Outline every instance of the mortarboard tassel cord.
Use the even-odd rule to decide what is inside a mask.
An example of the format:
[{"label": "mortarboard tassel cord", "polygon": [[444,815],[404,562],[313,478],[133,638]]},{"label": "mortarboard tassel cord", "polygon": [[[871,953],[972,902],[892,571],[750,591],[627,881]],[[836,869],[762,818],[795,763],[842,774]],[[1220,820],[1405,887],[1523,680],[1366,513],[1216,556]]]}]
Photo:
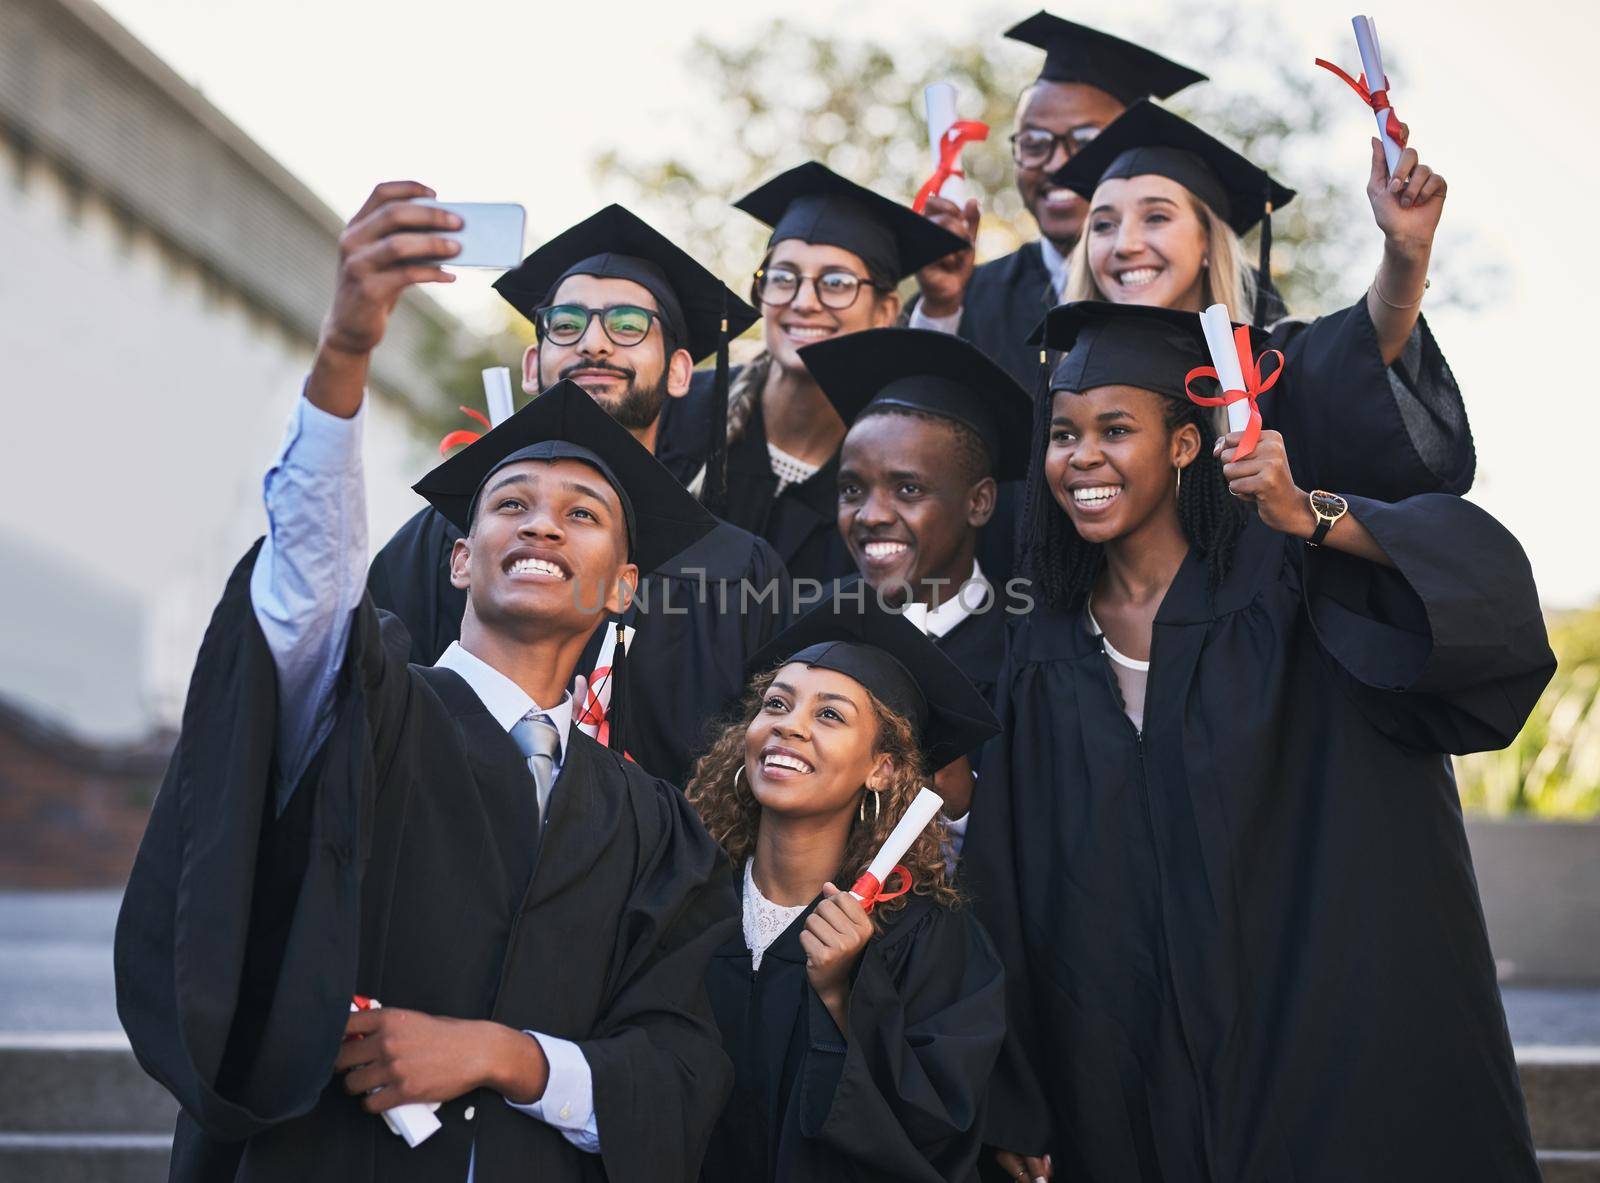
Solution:
[{"label": "mortarboard tassel cord", "polygon": [[[1234,340],[1245,385],[1245,390],[1225,390],[1221,396],[1201,396],[1193,392],[1189,385],[1197,378],[1207,377],[1221,381],[1217,371],[1212,365],[1192,368],[1185,377],[1185,392],[1192,403],[1206,407],[1217,407],[1247,400],[1249,404],[1249,420],[1233,459],[1237,461],[1251,455],[1258,441],[1263,426],[1256,400],[1273,387],[1283,372],[1284,356],[1279,350],[1268,350],[1258,358],[1252,358],[1249,326],[1241,326],[1234,331]],[[1263,380],[1260,362],[1270,356],[1276,356],[1278,364],[1270,375]]]},{"label": "mortarboard tassel cord", "polygon": [[725,292],[722,297],[723,311],[719,334],[707,449],[704,481],[701,492],[701,501],[709,511],[720,518],[726,511],[727,477],[727,409],[729,382],[729,329],[727,297]]},{"label": "mortarboard tassel cord", "polygon": [[1357,80],[1338,66],[1318,57],[1314,64],[1329,71],[1341,79],[1375,112],[1381,114],[1387,110],[1383,128],[1392,141],[1402,149],[1406,146],[1407,136],[1388,98],[1389,82],[1385,77],[1383,88],[1371,90],[1363,72]]},{"label": "mortarboard tassel cord", "polygon": [[1265,329],[1268,303],[1268,294],[1272,289],[1270,262],[1272,242],[1272,218],[1273,204],[1270,190],[1271,186],[1270,179],[1267,183],[1267,195],[1264,204],[1265,213],[1261,224],[1256,299],[1252,320],[1256,326]]},{"label": "mortarboard tassel cord", "polygon": [[[442,438],[439,445],[440,455],[447,455],[452,448],[476,442],[480,438],[482,433],[466,429],[460,429],[449,433]],[[482,424],[485,429],[491,429],[491,423],[482,413],[466,406],[459,406],[458,409],[471,418]]]},{"label": "mortarboard tassel cord", "polygon": [[960,156],[966,144],[987,140],[990,129],[986,123],[974,120],[957,120],[941,136],[939,161],[933,172],[917,192],[911,207],[915,213],[922,213],[931,197],[941,191],[946,181],[953,177],[965,177],[960,162]]}]

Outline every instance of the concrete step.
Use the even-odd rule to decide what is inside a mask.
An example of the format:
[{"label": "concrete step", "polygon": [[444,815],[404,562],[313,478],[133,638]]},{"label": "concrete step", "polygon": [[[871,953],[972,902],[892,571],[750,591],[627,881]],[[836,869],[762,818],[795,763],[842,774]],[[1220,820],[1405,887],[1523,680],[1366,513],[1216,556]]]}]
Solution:
[{"label": "concrete step", "polygon": [[1540,1151],[1539,1164],[1544,1183],[1600,1183],[1600,1151]]},{"label": "concrete step", "polygon": [[171,1136],[177,1106],[166,1091],[141,1070],[122,1033],[56,1033],[0,1032],[0,1131],[33,1134],[50,1134],[89,1131]]},{"label": "concrete step", "polygon": [[1535,1144],[1542,1149],[1600,1152],[1600,1046],[1559,1047],[1537,1046],[1517,1047],[1517,1060]]},{"label": "concrete step", "polygon": [[171,1147],[170,1135],[140,1134],[32,1133],[0,1133],[0,1183],[165,1183]]}]

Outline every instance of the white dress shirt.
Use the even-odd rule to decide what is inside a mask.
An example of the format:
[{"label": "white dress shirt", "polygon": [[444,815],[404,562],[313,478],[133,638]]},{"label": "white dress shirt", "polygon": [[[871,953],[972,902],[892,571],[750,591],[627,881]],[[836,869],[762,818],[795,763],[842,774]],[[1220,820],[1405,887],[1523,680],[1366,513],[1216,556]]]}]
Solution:
[{"label": "white dress shirt", "polygon": [[[367,526],[361,444],[366,404],[349,420],[329,414],[297,398],[278,455],[263,480],[268,532],[251,574],[251,604],[278,669],[279,692],[277,805],[280,814],[318,747],[326,740],[334,720],[333,695],[355,611],[365,593]],[[539,1043],[549,1064],[547,1087],[540,1101],[513,1107],[558,1129],[569,1142],[590,1154],[600,1150],[593,1100],[592,1074],[580,1048],[570,1041],[527,1031]],[[557,783],[567,747],[572,717],[571,694],[549,709],[539,707],[518,685],[456,643],[436,663],[462,677],[507,732],[529,711],[544,715],[561,737],[551,780]]]}]

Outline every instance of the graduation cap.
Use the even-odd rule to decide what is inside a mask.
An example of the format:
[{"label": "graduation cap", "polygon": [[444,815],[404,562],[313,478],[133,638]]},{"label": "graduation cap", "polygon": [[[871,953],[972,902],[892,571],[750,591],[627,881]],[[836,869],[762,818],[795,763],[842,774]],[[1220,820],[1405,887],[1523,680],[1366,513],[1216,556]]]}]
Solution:
[{"label": "graduation cap", "polygon": [[717,522],[627,430],[616,424],[580,385],[568,379],[555,383],[499,425],[428,472],[412,487],[463,533],[470,533],[477,500],[489,477],[507,465],[523,461],[577,460],[597,470],[618,494],[627,525],[631,560],[644,572],[652,571],[709,533]]},{"label": "graduation cap", "polygon": [[[1135,103],[1055,173],[1051,180],[1089,199],[1102,181],[1146,175],[1164,176],[1187,188],[1241,236],[1261,222],[1262,226],[1258,293],[1267,289],[1270,276],[1271,212],[1289,203],[1297,194],[1239,153],[1190,122],[1148,100]],[[1258,294],[1257,321],[1265,304]]]},{"label": "graduation cap", "polygon": [[851,591],[828,598],[767,644],[751,659],[749,670],[756,675],[793,662],[837,672],[854,679],[890,709],[908,720],[917,734],[930,774],[973,750],[1001,729],[986,699],[940,648],[901,614],[883,608],[870,588],[854,584]]},{"label": "graduation cap", "polygon": [[1170,60],[1143,47],[1092,28],[1071,22],[1042,10],[1008,29],[1003,36],[1045,50],[1046,57],[1038,78],[1042,81],[1087,84],[1106,92],[1125,105],[1152,96],[1166,98],[1191,85],[1207,80],[1207,76]]},{"label": "graduation cap", "polygon": [[[1033,333],[1033,341],[1064,352],[1053,373],[1049,389],[1081,392],[1108,385],[1130,385],[1182,401],[1187,399],[1186,376],[1193,368],[1210,365],[1211,357],[1197,313],[1148,305],[1077,301],[1053,308]],[[1253,344],[1263,344],[1266,336],[1252,331]]]},{"label": "graduation cap", "polygon": [[1030,396],[1007,371],[976,346],[952,334],[912,328],[880,328],[844,335],[801,348],[799,355],[847,426],[872,407],[904,407],[948,419],[969,427],[987,447],[994,477],[1000,481],[1024,478],[1028,464],[1032,409]]},{"label": "graduation cap", "polygon": [[813,160],[783,172],[736,201],[733,205],[773,228],[768,247],[787,239],[840,247],[858,255],[874,278],[898,283],[926,265],[970,246],[965,240],[900,204],[850,181]]},{"label": "graduation cap", "polygon": [[650,292],[673,338],[698,362],[715,351],[724,338],[739,335],[759,318],[759,314],[683,250],[623,206],[612,204],[550,239],[495,281],[493,288],[529,321],[552,300],[556,291],[569,276],[582,275],[631,280]]}]

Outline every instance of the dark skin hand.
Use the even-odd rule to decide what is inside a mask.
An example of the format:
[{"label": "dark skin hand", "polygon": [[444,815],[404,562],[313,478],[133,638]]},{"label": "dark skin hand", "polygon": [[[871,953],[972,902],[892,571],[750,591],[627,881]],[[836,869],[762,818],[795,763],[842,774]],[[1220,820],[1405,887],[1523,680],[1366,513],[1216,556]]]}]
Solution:
[{"label": "dark skin hand", "polygon": [[916,276],[921,294],[921,307],[925,314],[935,317],[950,316],[961,309],[965,290],[975,267],[975,243],[981,216],[977,200],[969,197],[962,206],[935,194],[924,207],[924,215],[937,224],[966,240],[970,248],[944,257],[921,269]]},{"label": "dark skin hand", "polygon": [[549,1066],[538,1041],[520,1031],[496,1023],[441,1017],[397,1008],[352,1012],[334,1070],[347,1073],[343,1084],[351,1095],[363,1095],[362,1107],[374,1114],[412,1102],[446,1102],[480,1087],[490,1087],[518,1105],[540,1100],[548,1083]]},{"label": "dark skin hand", "polygon": [[860,902],[831,883],[823,886],[824,898],[808,918],[799,939],[806,956],[807,978],[812,988],[827,1008],[840,1032],[848,1036],[849,974],[873,934],[872,924]]},{"label": "dark skin hand", "polygon": [[1053,1169],[1049,1156],[1036,1157],[1019,1155],[1008,1151],[996,1150],[995,1161],[1008,1176],[1022,1183],[1031,1183],[1035,1180],[1047,1180],[1053,1177]]}]

